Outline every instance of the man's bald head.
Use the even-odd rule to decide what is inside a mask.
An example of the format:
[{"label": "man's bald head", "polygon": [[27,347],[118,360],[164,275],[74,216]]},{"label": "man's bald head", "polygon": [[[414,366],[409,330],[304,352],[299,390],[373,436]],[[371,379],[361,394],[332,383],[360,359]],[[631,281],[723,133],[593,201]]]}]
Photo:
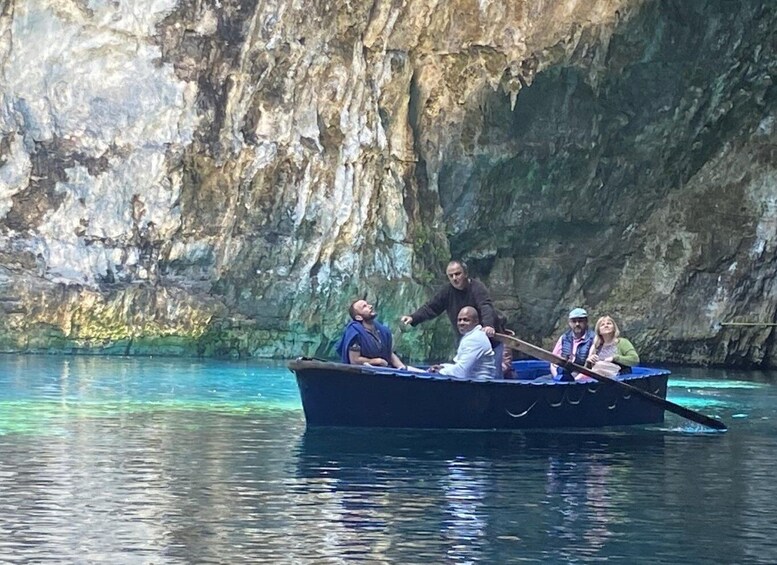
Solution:
[{"label": "man's bald head", "polygon": [[475,308],[470,306],[464,306],[459,312],[457,318],[457,328],[460,334],[463,335],[467,333],[477,326],[480,322],[479,314]]}]

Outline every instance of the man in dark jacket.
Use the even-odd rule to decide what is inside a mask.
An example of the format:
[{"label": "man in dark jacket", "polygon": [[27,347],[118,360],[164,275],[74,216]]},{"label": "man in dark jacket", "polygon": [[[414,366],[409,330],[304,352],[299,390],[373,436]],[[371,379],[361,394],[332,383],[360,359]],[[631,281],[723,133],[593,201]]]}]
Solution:
[{"label": "man in dark jacket", "polygon": [[[457,316],[461,309],[467,306],[475,308],[479,315],[483,330],[489,338],[494,335],[497,322],[497,313],[493,306],[489,292],[485,285],[478,280],[469,277],[466,264],[460,260],[451,260],[446,269],[446,275],[449,282],[440,288],[433,298],[409,315],[401,316],[402,323],[414,326],[437,317],[443,312],[447,313],[455,334],[458,335],[457,322]],[[492,340],[492,346],[498,360],[502,357],[504,347],[502,343]],[[502,378],[501,364],[497,362],[496,378]]]},{"label": "man in dark jacket", "polygon": [[407,368],[393,351],[393,338],[390,329],[379,322],[374,307],[365,300],[360,299],[353,302],[348,310],[352,320],[346,327],[342,338],[336,348],[342,363],[351,364],[364,364],[376,366],[388,366],[403,370]]},{"label": "man in dark jacket", "polygon": [[458,334],[457,323],[457,316],[460,310],[466,306],[474,307],[478,311],[483,329],[489,337],[493,336],[496,317],[492,302],[487,288],[479,280],[469,278],[466,265],[463,261],[453,260],[447,265],[446,272],[449,283],[440,288],[433,298],[409,315],[401,316],[402,323],[414,326],[437,317],[446,311],[455,333]]}]

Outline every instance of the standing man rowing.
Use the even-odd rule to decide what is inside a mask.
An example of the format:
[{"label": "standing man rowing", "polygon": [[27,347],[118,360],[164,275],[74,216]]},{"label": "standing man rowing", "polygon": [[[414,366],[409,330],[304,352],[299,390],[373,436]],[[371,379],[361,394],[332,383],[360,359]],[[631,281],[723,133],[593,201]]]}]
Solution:
[{"label": "standing man rowing", "polygon": [[[466,262],[459,260],[451,260],[447,266],[446,271],[448,283],[438,289],[437,293],[427,302],[410,315],[405,315],[400,318],[402,323],[413,326],[435,318],[444,312],[447,313],[455,334],[459,334],[457,323],[457,318],[461,309],[468,306],[475,308],[478,313],[483,332],[490,338],[494,336],[497,320],[497,316],[488,289],[481,281],[469,277]],[[491,341],[497,360],[502,358],[504,346],[501,342]],[[501,364],[497,364],[495,371],[495,378],[502,378]]]},{"label": "standing man rowing", "polygon": [[489,338],[495,334],[494,326],[496,318],[489,292],[483,283],[476,279],[469,278],[466,264],[459,260],[451,260],[446,269],[446,273],[449,283],[440,288],[434,297],[411,314],[402,316],[400,321],[407,325],[414,326],[437,317],[442,313],[446,311],[454,331],[458,334],[457,317],[462,308],[469,306],[473,307],[478,311],[483,330]]}]

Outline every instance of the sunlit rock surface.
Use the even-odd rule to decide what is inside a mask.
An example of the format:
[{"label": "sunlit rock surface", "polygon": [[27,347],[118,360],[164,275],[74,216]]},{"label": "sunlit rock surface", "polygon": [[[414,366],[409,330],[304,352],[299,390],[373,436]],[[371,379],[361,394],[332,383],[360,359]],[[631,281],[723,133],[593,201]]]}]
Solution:
[{"label": "sunlit rock surface", "polygon": [[612,313],[648,360],[775,366],[774,326],[730,326],[727,322],[776,322],[777,173],[775,169],[775,94],[777,7],[771,2],[597,0],[548,2],[421,0],[359,2],[222,0],[4,0],[0,23],[0,349],[7,351],[59,351],[264,356],[330,355],[351,299],[366,294],[396,332],[399,350],[417,357],[449,353],[447,321],[400,333],[397,320],[429,296],[451,254],[467,258],[521,337],[549,345],[570,306],[584,305],[595,315]]}]

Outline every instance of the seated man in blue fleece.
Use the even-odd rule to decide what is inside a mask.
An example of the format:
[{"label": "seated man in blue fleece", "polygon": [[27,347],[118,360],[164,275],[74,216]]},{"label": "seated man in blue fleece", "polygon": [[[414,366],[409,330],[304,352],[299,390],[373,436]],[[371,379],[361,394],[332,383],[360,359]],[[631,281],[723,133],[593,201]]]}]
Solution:
[{"label": "seated man in blue fleece", "polygon": [[[585,364],[595,337],[594,331],[588,327],[588,313],[582,308],[576,307],[571,310],[568,317],[568,330],[560,336],[553,350],[553,354],[579,365]],[[574,381],[578,373],[571,373],[564,368],[551,363],[550,368],[554,380],[561,381]]]},{"label": "seated man in blue fleece", "polygon": [[453,363],[432,366],[429,371],[461,378],[495,378],[495,355],[488,338],[480,322],[477,310],[470,306],[465,306],[459,312],[457,318],[457,329],[462,336]]},{"label": "seated man in blue fleece", "polygon": [[336,347],[342,363],[391,367],[406,370],[406,366],[393,351],[393,339],[390,329],[376,320],[377,315],[373,306],[362,298],[353,302],[348,310],[352,320],[346,327],[343,336]]}]

